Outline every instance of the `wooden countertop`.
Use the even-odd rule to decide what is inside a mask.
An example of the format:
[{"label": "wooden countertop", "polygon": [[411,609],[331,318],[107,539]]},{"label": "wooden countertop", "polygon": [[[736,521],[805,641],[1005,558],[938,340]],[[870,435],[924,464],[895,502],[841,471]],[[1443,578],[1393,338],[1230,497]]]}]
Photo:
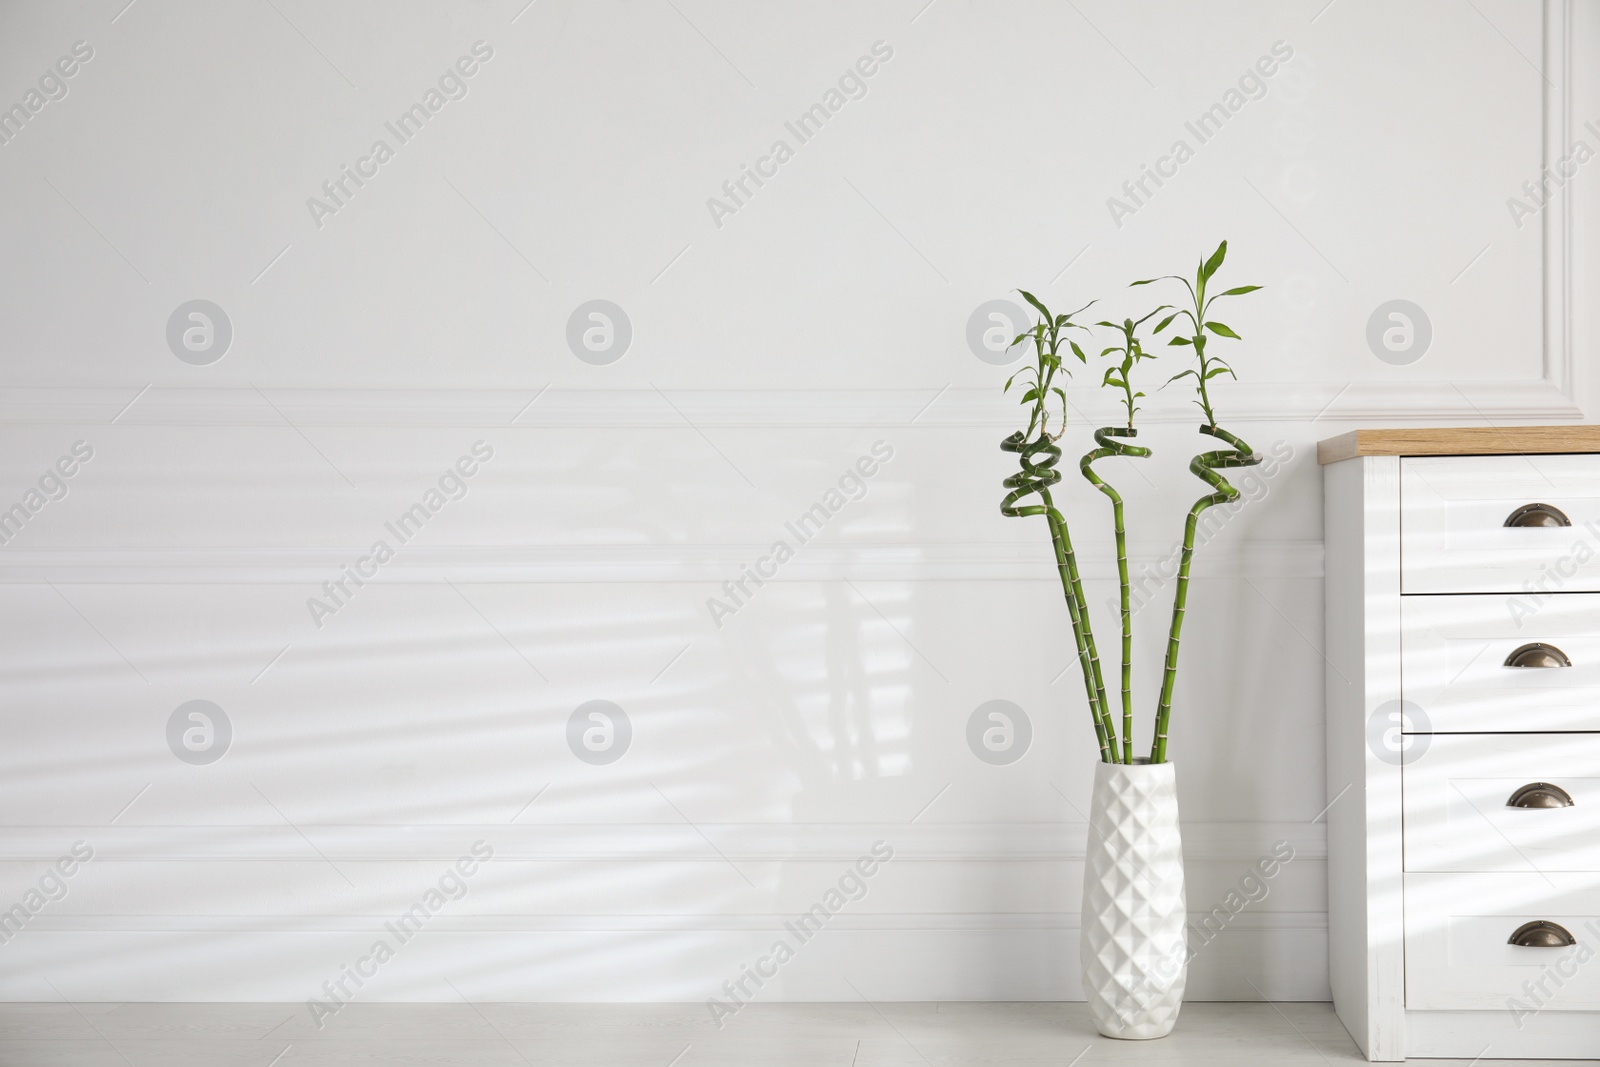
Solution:
[{"label": "wooden countertop", "polygon": [[1542,426],[1419,428],[1358,430],[1318,442],[1318,464],[1327,464],[1361,456],[1416,456],[1581,453],[1600,453],[1600,425],[1556,425]]}]

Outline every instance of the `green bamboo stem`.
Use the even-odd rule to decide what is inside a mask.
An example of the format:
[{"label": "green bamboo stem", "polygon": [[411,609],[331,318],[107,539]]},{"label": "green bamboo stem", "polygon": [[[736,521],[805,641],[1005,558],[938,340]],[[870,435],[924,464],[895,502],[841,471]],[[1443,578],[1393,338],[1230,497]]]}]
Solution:
[{"label": "green bamboo stem", "polygon": [[1232,445],[1232,449],[1202,453],[1191,460],[1189,471],[1213,487],[1217,491],[1197,500],[1188,513],[1174,599],[1174,606],[1150,760],[1152,764],[1165,762],[1170,714],[1195,536],[1200,514],[1210,507],[1237,499],[1240,494],[1216,469],[1250,466],[1262,461],[1241,439],[1215,425],[1202,425],[1198,430]]},{"label": "green bamboo stem", "polygon": [[[1103,762],[1118,763],[1114,728],[1106,703],[1103,684],[1097,687],[1098,665],[1088,628],[1088,618],[1076,572],[1076,564],[1065,517],[1054,507],[1048,488],[1060,480],[1060,472],[1052,469],[1061,456],[1061,450],[1046,435],[1027,442],[1020,431],[1002,440],[1001,449],[1019,454],[1020,472],[1005,479],[1002,484],[1009,492],[1001,504],[1001,513],[1009,517],[1045,516],[1050,527],[1058,570],[1068,608],[1088,700]],[[1018,500],[1033,494],[1041,496],[1042,504],[1017,506]],[[1042,453],[1046,459],[1036,464],[1033,457]]]},{"label": "green bamboo stem", "polygon": [[[1067,563],[1070,541],[1066,536],[1064,521],[1051,502],[1046,508],[1058,570],[1066,600],[1098,744],[1103,762],[1116,762],[1116,738],[1108,733],[1109,712],[1104,708],[1104,694],[1097,692],[1092,680],[1092,665],[1083,630],[1084,609],[1074,592]],[[1049,501],[1048,492],[1042,490],[1040,496]]]},{"label": "green bamboo stem", "polygon": [[[1097,700],[1096,706],[1109,738],[1112,758],[1107,762],[1120,763],[1117,751],[1117,736],[1105,690],[1100,663],[1093,634],[1087,598],[1084,593],[1065,518],[1051,504],[1052,513],[1060,531],[1064,562],[1074,596],[1079,606],[1079,621],[1082,641],[1085,645]],[[1042,497],[1049,501],[1048,493],[1040,493]]]},{"label": "green bamboo stem", "polygon": [[1131,688],[1132,650],[1132,617],[1123,500],[1115,489],[1093,472],[1091,465],[1095,460],[1115,456],[1148,457],[1151,453],[1148,448],[1125,444],[1108,437],[1137,437],[1137,429],[1130,427],[1104,427],[1095,431],[1095,440],[1101,447],[1086,454],[1080,461],[1081,474],[1112,500],[1119,580],[1121,629],[1121,701],[1123,720],[1121,739],[1123,764],[1133,764],[1133,708]]}]

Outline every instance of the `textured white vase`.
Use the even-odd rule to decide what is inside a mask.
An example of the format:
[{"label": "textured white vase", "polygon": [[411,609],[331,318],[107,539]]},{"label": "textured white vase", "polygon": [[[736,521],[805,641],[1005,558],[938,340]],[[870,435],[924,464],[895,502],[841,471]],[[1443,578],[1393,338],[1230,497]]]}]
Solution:
[{"label": "textured white vase", "polygon": [[1081,960],[1085,993],[1099,1032],[1113,1038],[1144,1039],[1164,1037],[1171,1031],[1179,1013],[1186,981],[1186,905],[1174,768],[1170,763],[1096,764],[1085,870],[1081,933]]}]

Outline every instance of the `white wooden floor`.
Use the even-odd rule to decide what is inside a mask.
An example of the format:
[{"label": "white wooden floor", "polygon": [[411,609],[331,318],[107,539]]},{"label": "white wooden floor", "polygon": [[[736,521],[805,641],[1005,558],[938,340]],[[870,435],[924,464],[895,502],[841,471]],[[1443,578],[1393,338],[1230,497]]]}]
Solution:
[{"label": "white wooden floor", "polygon": [[[717,1031],[702,1005],[350,1005],[318,1031],[303,1006],[279,1004],[59,1004],[0,1004],[0,1063],[10,1067],[287,1067],[369,1065],[504,1067],[560,1065],[575,1067],[834,1067],[962,1067],[966,1065],[1067,1064],[1214,1065],[1218,1067],[1312,1067],[1364,1062],[1327,1004],[1194,1004],[1186,1006],[1174,1035],[1158,1042],[1119,1042],[1096,1036],[1083,1004],[879,1004],[751,1005]],[[1415,1063],[1465,1065],[1466,1061],[1428,1060]]]}]

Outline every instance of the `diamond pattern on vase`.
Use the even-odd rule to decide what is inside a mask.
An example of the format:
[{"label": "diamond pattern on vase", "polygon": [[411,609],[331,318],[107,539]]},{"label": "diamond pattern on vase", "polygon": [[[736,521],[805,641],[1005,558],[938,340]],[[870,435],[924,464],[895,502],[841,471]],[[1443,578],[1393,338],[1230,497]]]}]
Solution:
[{"label": "diamond pattern on vase", "polygon": [[1130,1039],[1160,1038],[1171,1032],[1180,1010],[1186,979],[1186,903],[1173,763],[1121,765],[1098,763],[1096,767],[1085,871],[1080,950],[1084,989],[1098,1030],[1106,1036]]}]

